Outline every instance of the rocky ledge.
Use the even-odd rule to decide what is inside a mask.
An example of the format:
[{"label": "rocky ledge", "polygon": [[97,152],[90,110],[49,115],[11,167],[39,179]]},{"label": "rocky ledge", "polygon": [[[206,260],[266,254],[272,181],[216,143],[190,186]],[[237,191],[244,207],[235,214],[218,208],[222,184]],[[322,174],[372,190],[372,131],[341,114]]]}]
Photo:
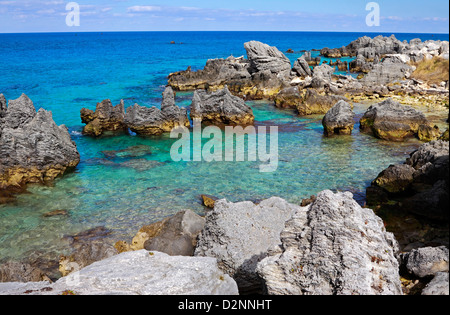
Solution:
[{"label": "rocky ledge", "polygon": [[80,157],[75,144],[72,140],[66,126],[57,126],[52,118],[52,113],[41,108],[37,113],[32,101],[23,93],[19,99],[9,101],[7,107],[5,97],[0,94],[0,190],[18,189],[29,183],[47,183],[77,166],[80,161]]}]

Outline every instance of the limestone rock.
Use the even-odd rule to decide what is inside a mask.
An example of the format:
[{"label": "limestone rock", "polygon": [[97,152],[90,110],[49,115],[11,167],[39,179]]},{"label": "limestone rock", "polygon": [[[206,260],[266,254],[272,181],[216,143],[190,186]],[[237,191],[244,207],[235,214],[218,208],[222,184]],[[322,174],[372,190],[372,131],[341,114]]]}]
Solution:
[{"label": "limestone rock", "polygon": [[399,266],[395,256],[398,246],[393,235],[385,230],[382,220],[370,209],[362,208],[353,199],[351,193],[334,193],[330,191],[323,191],[317,195],[316,201],[307,208],[298,209],[291,219],[287,223],[281,234],[281,247],[270,256],[260,262],[257,269],[259,274],[264,280],[267,294],[275,295],[402,295],[399,271]]},{"label": "limestone rock", "polygon": [[402,141],[409,137],[415,136],[419,137],[419,130],[429,125],[429,123],[424,114],[408,106],[405,106],[391,99],[388,99],[380,103],[372,105],[365,113],[360,122],[360,127],[363,132],[371,132],[378,138],[391,141]]},{"label": "limestone rock", "polygon": [[346,135],[351,135],[354,125],[354,121],[355,115],[350,104],[346,102],[341,100],[332,107],[323,118],[323,122],[324,130],[326,136],[331,136],[335,134]]},{"label": "limestone rock", "polygon": [[328,94],[319,94],[316,90],[312,89],[308,89],[305,94],[301,103],[297,107],[298,112],[300,116],[303,116],[319,114],[326,114],[338,101],[342,100],[346,101],[348,100],[344,97]]},{"label": "limestone rock", "polygon": [[267,256],[267,252],[270,248],[279,244],[279,234],[283,230],[285,222],[290,218],[293,212],[300,209],[300,207],[289,203],[282,199],[274,197],[255,205],[251,202],[232,203],[225,200],[220,200],[216,202],[214,210],[207,213],[205,227],[200,235],[195,252],[195,256],[204,256],[217,258],[220,269],[234,278],[237,282],[241,293],[252,293],[261,291],[261,281],[255,271],[257,263]]},{"label": "limestone rock", "polygon": [[275,47],[270,47],[269,45],[259,42],[255,41],[251,41],[244,44],[244,48],[245,48],[247,52],[247,56],[250,63],[250,73],[259,72],[268,70],[273,73],[278,74],[282,74],[291,71],[291,64],[289,59],[281,52]]},{"label": "limestone rock", "polygon": [[408,253],[402,255],[402,259],[406,269],[408,272],[420,278],[423,278],[429,276],[433,276],[440,272],[449,272],[449,250],[444,246],[440,247],[430,247],[415,249]]},{"label": "limestone rock", "polygon": [[304,56],[302,56],[296,60],[292,69],[291,74],[293,74],[293,75],[305,78],[309,76],[312,76],[312,71],[308,63],[305,59]]},{"label": "limestone rock", "polygon": [[125,123],[130,130],[140,135],[160,135],[166,132],[170,132],[175,128],[181,126],[190,127],[190,123],[188,118],[186,109],[176,106],[175,101],[175,96],[172,87],[167,87],[163,94],[163,101],[160,109],[155,107],[149,108],[140,106],[137,104],[127,109],[125,117]]},{"label": "limestone rock", "polygon": [[125,112],[123,99],[117,106],[113,106],[109,99],[98,103],[95,112],[91,110],[84,108],[80,112],[82,122],[86,124],[83,130],[84,134],[97,137],[101,135],[106,131],[116,132],[119,131],[124,131],[127,129],[124,123],[124,118]]},{"label": "limestone rock", "polygon": [[48,282],[30,283],[10,283],[0,284],[0,295],[59,295],[69,291],[76,295],[238,295],[238,289],[236,283],[232,278],[220,271],[214,258],[204,257],[194,257],[170,256],[163,253],[142,250],[131,252],[123,253],[95,263],[78,271],[60,279],[52,285]]},{"label": "limestone rock", "polygon": [[299,106],[303,99],[303,97],[299,90],[300,89],[296,86],[293,87],[285,88],[278,93],[274,100],[275,104],[276,107],[281,108],[291,108],[295,109]]},{"label": "limestone rock", "polygon": [[191,118],[194,120],[201,120],[203,123],[215,125],[252,125],[254,122],[254,117],[252,109],[246,105],[244,101],[238,97],[232,95],[227,86],[225,88],[216,92],[209,93],[202,90],[195,91],[192,101],[191,112]]},{"label": "limestone rock", "polygon": [[422,292],[422,295],[433,295],[431,296],[443,295],[448,296],[449,294],[449,273],[447,272],[441,272],[436,274],[436,275],[430,283],[426,286]]},{"label": "limestone rock", "polygon": [[75,144],[72,140],[66,126],[57,126],[53,120],[51,113],[41,108],[37,113],[32,101],[23,93],[18,100],[10,100],[0,126],[0,190],[16,187],[22,187],[28,183],[43,183],[48,182],[76,167],[81,160]]}]

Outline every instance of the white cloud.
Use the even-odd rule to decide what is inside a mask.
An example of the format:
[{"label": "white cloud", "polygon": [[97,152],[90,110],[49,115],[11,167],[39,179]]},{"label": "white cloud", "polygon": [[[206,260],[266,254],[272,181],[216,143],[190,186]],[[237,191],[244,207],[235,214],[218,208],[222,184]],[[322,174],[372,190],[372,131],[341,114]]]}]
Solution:
[{"label": "white cloud", "polygon": [[162,8],[158,6],[131,6],[133,7],[128,7],[127,12],[149,12],[158,11],[162,11]]}]

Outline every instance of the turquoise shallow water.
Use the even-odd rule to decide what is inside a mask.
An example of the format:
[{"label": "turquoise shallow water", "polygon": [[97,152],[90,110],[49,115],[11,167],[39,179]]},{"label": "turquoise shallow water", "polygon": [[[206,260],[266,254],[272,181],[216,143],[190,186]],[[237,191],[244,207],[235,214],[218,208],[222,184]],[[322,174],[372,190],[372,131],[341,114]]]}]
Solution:
[{"label": "turquoise shallow water", "polygon": [[[208,194],[234,201],[255,200],[278,196],[297,203],[304,198],[325,189],[354,191],[356,199],[363,203],[365,189],[379,172],[391,164],[403,161],[420,143],[414,140],[406,143],[388,143],[360,133],[356,124],[353,135],[328,139],[323,137],[322,116],[298,117],[292,111],[276,109],[270,102],[248,102],[254,111],[257,125],[279,125],[279,167],[275,173],[259,173],[260,162],[172,162],[169,152],[174,140],[167,135],[149,138],[126,135],[96,139],[82,136],[79,112],[82,107],[95,108],[96,103],[106,98],[112,99],[115,104],[123,97],[127,106],[135,102],[148,106],[159,106],[167,74],[192,66],[200,69],[208,58],[244,55],[243,42],[254,39],[277,46],[284,51],[291,47],[295,50],[329,47],[342,47],[362,34],[300,33],[113,33],[108,34],[94,34],[0,35],[0,91],[9,99],[18,97],[23,92],[30,96],[36,105],[52,111],[56,122],[67,125],[80,152],[82,160],[76,171],[56,181],[52,187],[32,186],[12,204],[0,205],[0,260],[40,256],[55,258],[68,250],[68,243],[62,237],[98,226],[105,226],[113,231],[112,238],[130,240],[140,227],[185,209],[191,209],[202,215],[206,211],[200,203],[199,194]],[[190,106],[191,93],[177,93],[177,105]],[[68,216],[44,217],[43,214],[55,210],[67,210]],[[356,122],[368,106],[355,104]],[[402,34],[399,39],[412,39],[420,35]],[[186,43],[182,45],[168,45],[171,40]],[[299,56],[288,55],[293,61]],[[432,35],[421,35],[427,39]]]}]

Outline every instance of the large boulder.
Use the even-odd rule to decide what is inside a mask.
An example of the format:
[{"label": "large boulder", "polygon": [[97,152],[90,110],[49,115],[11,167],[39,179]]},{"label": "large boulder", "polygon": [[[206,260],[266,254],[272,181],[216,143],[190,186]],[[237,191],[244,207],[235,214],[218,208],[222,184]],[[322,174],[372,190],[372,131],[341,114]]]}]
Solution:
[{"label": "large boulder", "polygon": [[167,87],[163,93],[163,100],[161,106],[161,110],[155,107],[149,108],[140,106],[137,104],[127,109],[125,117],[125,123],[130,130],[140,135],[160,135],[166,132],[171,132],[174,128],[182,126],[185,127],[190,127],[190,123],[188,118],[186,109],[176,106],[175,101],[175,96],[172,87]]},{"label": "large boulder", "polygon": [[291,219],[287,223],[281,234],[281,246],[277,249],[273,249],[270,256],[260,262],[257,269],[259,274],[264,280],[266,292],[273,295],[402,295],[398,262],[395,256],[398,246],[394,237],[391,233],[386,232],[383,222],[371,209],[363,208],[354,200],[351,193],[334,193],[330,191],[323,191],[317,195],[317,200],[307,208],[298,209]]},{"label": "large boulder", "polygon": [[98,262],[60,279],[52,285],[48,282],[30,283],[0,283],[0,295],[60,295],[64,294],[85,295],[238,295],[238,289],[236,283],[232,278],[220,271],[214,258],[204,257],[196,257],[170,256],[163,253],[141,250],[120,254]]},{"label": "large boulder", "polygon": [[190,115],[193,120],[201,120],[202,123],[214,125],[252,125],[254,122],[254,117],[252,109],[240,98],[232,95],[227,86],[224,89],[214,92],[209,93],[203,90],[199,90],[195,91],[193,96]]},{"label": "large boulder", "polygon": [[350,104],[346,102],[341,100],[332,107],[326,114],[323,119],[322,123],[324,127],[324,132],[326,136],[339,135],[351,135],[354,125],[354,121],[355,115]]},{"label": "large boulder", "polygon": [[301,102],[298,104],[297,109],[299,115],[302,116],[321,114],[326,114],[337,102],[342,100],[345,101],[349,101],[344,97],[335,95],[327,94],[319,94],[316,90],[312,89],[307,89],[307,90]]},{"label": "large boulder", "polygon": [[247,56],[250,63],[250,73],[263,72],[267,70],[275,74],[281,74],[281,75],[289,73],[291,69],[291,64],[289,59],[280,51],[276,47],[272,47],[266,44],[256,41],[251,41],[244,44],[244,47],[247,53]]},{"label": "large boulder", "polygon": [[415,136],[422,140],[431,140],[429,139],[424,139],[424,136],[419,132],[431,126],[423,113],[420,112],[409,106],[404,106],[390,98],[380,103],[370,106],[363,116],[360,121],[360,128],[362,131],[371,133],[376,137],[384,140],[393,141],[403,141],[407,138]]},{"label": "large boulder", "polygon": [[124,122],[125,111],[123,99],[117,106],[113,106],[109,99],[98,103],[95,112],[91,110],[84,108],[80,112],[82,123],[86,124],[83,130],[84,134],[92,136],[98,136],[102,135],[105,131],[116,132],[121,131],[123,132],[127,130],[127,128]]},{"label": "large boulder", "polygon": [[268,249],[279,244],[279,236],[284,227],[285,223],[295,211],[300,210],[299,206],[287,203],[284,199],[273,197],[257,205],[251,202],[232,203],[225,200],[216,201],[214,210],[207,213],[205,227],[200,235],[195,252],[195,256],[204,256],[217,258],[220,269],[236,280],[241,293],[250,293],[261,292],[262,288],[260,279],[256,273],[256,265],[267,256]]},{"label": "large boulder", "polygon": [[275,106],[279,108],[287,108],[296,109],[301,103],[303,99],[303,95],[302,94],[297,86],[293,86],[293,87],[286,88],[280,91],[277,95],[274,100]]},{"label": "large boulder", "polygon": [[29,183],[47,183],[77,166],[80,161],[80,157],[75,143],[73,142],[66,126],[57,126],[52,117],[52,113],[41,108],[37,113],[32,101],[23,93],[17,100],[10,100],[7,108],[0,120],[0,190],[11,188],[19,188]]},{"label": "large boulder", "polygon": [[395,202],[397,208],[424,217],[435,220],[441,220],[442,225],[447,222],[449,215],[449,142],[439,140],[427,143],[421,146],[418,150],[413,152],[404,164],[396,165],[391,166],[379,174],[378,176],[367,189],[367,200],[370,205],[375,206],[382,206],[389,203]]}]

